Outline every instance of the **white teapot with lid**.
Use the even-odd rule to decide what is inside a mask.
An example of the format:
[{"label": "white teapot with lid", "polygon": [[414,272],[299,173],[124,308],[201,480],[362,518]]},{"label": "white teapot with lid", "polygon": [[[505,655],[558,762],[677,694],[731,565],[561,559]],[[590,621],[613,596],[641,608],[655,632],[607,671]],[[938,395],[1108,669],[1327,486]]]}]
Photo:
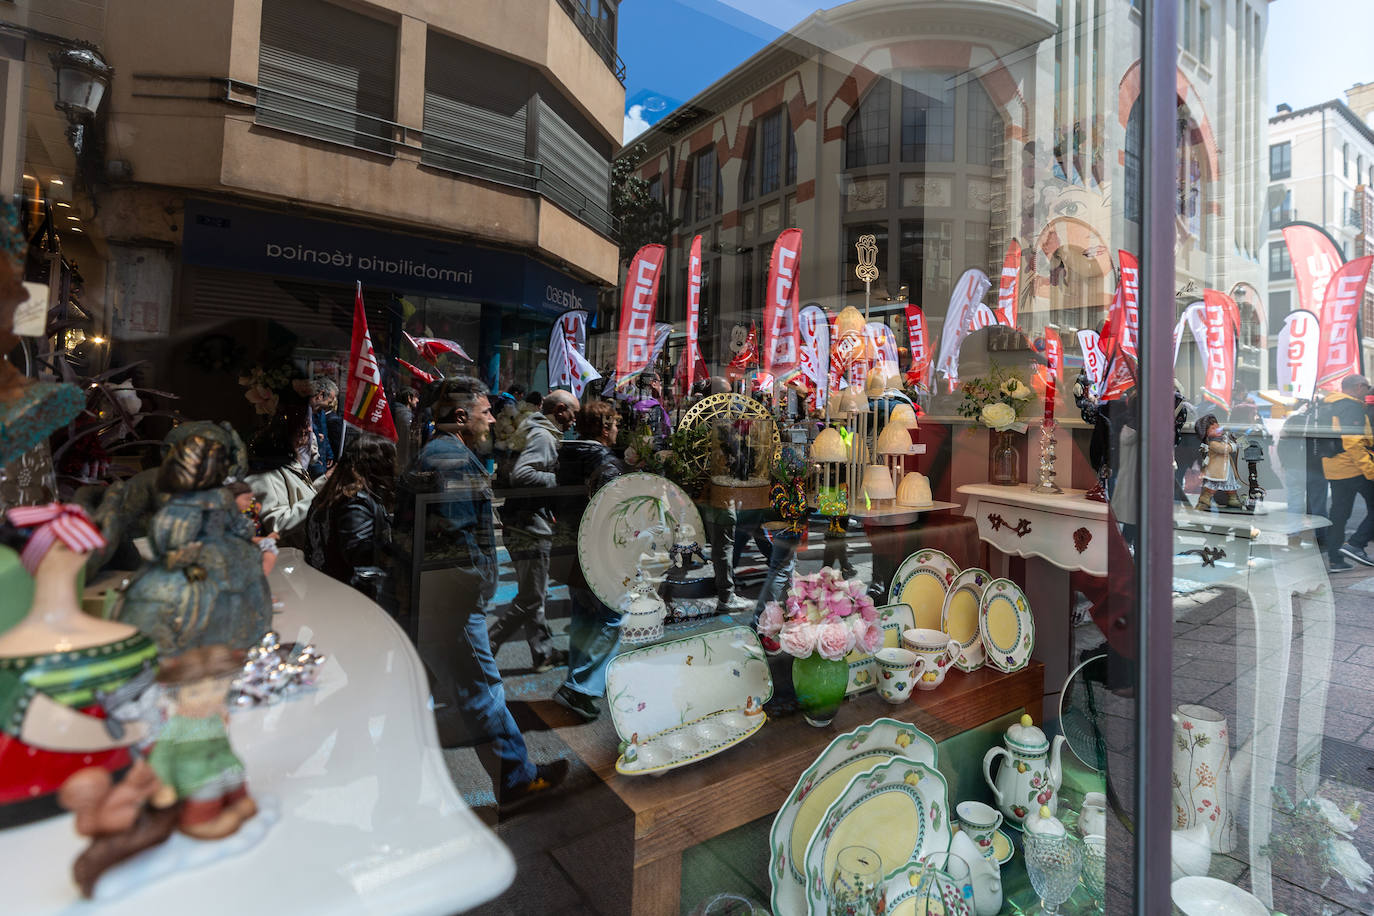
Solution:
[{"label": "white teapot with lid", "polygon": [[[983,771],[986,782],[992,790],[997,805],[1009,823],[1020,828],[1030,813],[1046,805],[1052,814],[1057,810],[1057,793],[1062,783],[1061,752],[1066,739],[1062,735],[1056,736],[1052,744],[1041,729],[1035,726],[1029,715],[1022,715],[1020,722],[1008,727],[1004,737],[1005,747],[992,747],[983,759]],[[991,772],[993,763],[999,756],[1006,758],[999,769],[995,781]]]},{"label": "white teapot with lid", "polygon": [[652,578],[646,574],[642,567],[637,570],[632,584],[619,603],[619,609],[623,615],[621,627],[621,643],[635,645],[655,641],[663,636],[667,607]]}]

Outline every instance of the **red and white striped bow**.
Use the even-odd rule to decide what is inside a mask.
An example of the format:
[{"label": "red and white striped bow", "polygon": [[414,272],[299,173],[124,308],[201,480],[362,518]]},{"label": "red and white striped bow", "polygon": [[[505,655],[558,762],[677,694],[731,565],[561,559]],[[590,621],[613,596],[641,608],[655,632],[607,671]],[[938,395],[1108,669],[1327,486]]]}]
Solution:
[{"label": "red and white striped bow", "polygon": [[106,546],[107,540],[82,507],[72,504],[52,503],[47,505],[16,507],[7,511],[9,522],[18,527],[36,529],[20,554],[21,563],[32,575],[40,562],[55,542],[59,540],[73,552],[84,553]]}]

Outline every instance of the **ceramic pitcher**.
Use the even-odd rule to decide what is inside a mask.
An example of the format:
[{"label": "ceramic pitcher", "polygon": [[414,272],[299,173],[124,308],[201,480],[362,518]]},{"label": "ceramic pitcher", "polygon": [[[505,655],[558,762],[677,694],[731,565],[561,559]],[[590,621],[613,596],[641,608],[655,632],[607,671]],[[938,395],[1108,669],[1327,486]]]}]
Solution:
[{"label": "ceramic pitcher", "polygon": [[[982,760],[984,777],[1008,823],[1020,829],[1030,811],[1046,805],[1053,814],[1057,809],[1057,792],[1062,782],[1061,753],[1066,739],[1060,734],[1051,743],[1040,728],[1036,727],[1029,715],[1023,715],[1020,722],[1009,727],[1004,737],[1005,747],[992,747]],[[994,780],[991,767],[998,757],[1005,758]]]},{"label": "ceramic pitcher", "polygon": [[1176,829],[1186,829],[1201,824],[1207,827],[1213,852],[1231,852],[1234,844],[1233,813],[1228,795],[1229,731],[1225,717],[1216,711],[1202,706],[1182,704],[1173,716],[1175,726],[1172,777]]}]

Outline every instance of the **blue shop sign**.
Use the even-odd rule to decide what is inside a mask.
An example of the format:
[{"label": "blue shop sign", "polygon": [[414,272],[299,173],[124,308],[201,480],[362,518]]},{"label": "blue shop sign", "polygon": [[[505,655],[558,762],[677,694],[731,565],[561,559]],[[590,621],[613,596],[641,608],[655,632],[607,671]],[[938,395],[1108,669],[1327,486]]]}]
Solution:
[{"label": "blue shop sign", "polygon": [[469,300],[528,305],[537,312],[554,317],[570,308],[594,306],[597,288],[576,281],[558,271],[519,254],[199,200],[187,200],[183,234],[183,260],[191,264],[348,283],[360,281],[365,285]]}]

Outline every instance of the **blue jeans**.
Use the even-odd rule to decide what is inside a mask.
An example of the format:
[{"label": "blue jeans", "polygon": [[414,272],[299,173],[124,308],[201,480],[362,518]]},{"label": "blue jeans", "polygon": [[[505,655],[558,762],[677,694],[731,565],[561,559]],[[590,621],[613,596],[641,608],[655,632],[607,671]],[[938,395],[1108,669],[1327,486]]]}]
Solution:
[{"label": "blue jeans", "polygon": [[435,700],[447,705],[436,713],[441,735],[462,728],[470,739],[489,746],[498,761],[501,789],[511,789],[526,784],[535,777],[535,768],[528,758],[525,742],[506,704],[501,676],[489,644],[486,615],[489,597],[480,576],[457,568],[426,573],[431,594],[422,594],[418,650],[435,678]]},{"label": "blue jeans", "polygon": [[768,570],[758,598],[755,605],[752,625],[756,627],[766,604],[770,601],[783,602],[790,586],[790,579],[794,570],[798,541],[784,538],[780,535],[775,537],[771,545]]},{"label": "blue jeans", "polygon": [[603,604],[589,589],[569,586],[572,609],[569,631],[569,673],[564,686],[576,692],[595,697],[604,697],[606,686],[606,668],[616,653],[620,642],[622,613]]}]

